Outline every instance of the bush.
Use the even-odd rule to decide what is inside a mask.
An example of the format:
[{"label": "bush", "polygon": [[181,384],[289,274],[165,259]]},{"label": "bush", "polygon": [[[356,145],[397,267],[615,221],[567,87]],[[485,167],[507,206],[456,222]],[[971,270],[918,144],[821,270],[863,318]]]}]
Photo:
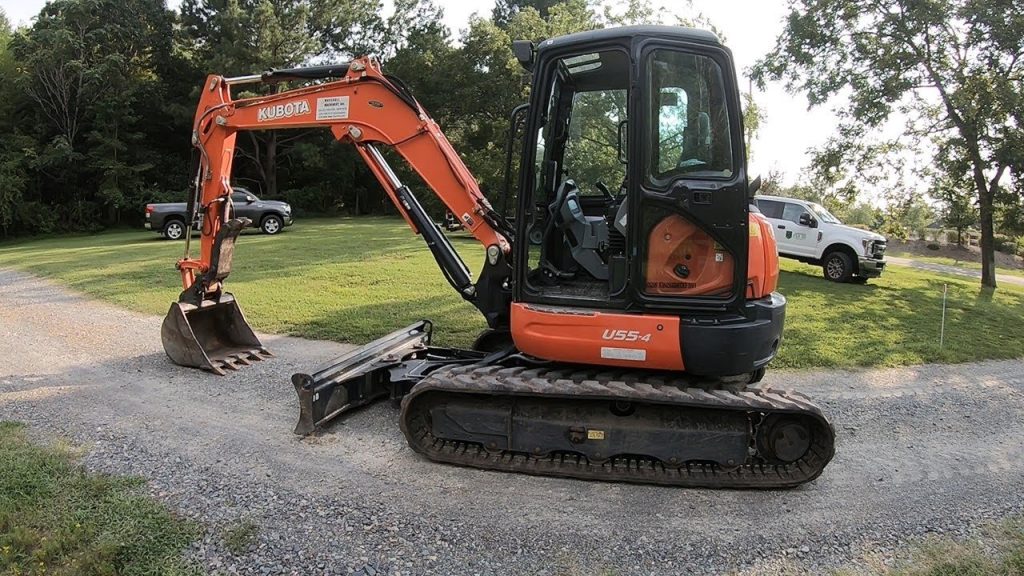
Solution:
[{"label": "bush", "polygon": [[994,234],[994,247],[996,251],[1002,252],[1008,254],[1015,254],[1017,250],[1017,244],[1015,240],[1003,234]]},{"label": "bush", "polygon": [[927,244],[928,249],[936,251],[940,249],[940,245],[937,243],[932,243]]},{"label": "bush", "polygon": [[956,244],[958,240],[958,236],[956,230],[950,230],[946,232],[946,242],[949,244]]},{"label": "bush", "polygon": [[1016,255],[1024,257],[1024,236],[1016,238]]},{"label": "bush", "polygon": [[18,204],[14,218],[16,233],[29,235],[36,234],[50,234],[57,230],[58,226],[57,217],[53,209],[39,201],[31,201]]},{"label": "bush", "polygon": [[337,214],[343,207],[343,202],[335,194],[327,193],[317,186],[304,187],[285,190],[282,195],[285,201],[291,205],[297,216],[304,216],[310,214]]}]

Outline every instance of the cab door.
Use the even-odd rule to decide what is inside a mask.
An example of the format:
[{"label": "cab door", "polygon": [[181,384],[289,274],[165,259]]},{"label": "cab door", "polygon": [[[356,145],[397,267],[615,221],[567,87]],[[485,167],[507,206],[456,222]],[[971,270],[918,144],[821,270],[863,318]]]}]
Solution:
[{"label": "cab door", "polygon": [[642,249],[632,264],[633,287],[637,297],[648,309],[713,308],[737,307],[744,302],[749,239],[748,221],[749,203],[739,99],[730,52],[719,46],[648,39],[635,48],[640,66],[640,84],[630,137],[631,163],[631,180],[640,188],[630,201],[630,241]]}]

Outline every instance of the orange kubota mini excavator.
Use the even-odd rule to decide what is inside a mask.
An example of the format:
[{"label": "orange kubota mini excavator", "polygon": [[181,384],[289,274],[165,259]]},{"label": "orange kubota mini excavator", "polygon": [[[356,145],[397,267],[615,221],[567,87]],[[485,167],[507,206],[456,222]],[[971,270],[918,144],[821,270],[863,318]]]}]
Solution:
[{"label": "orange kubota mini excavator", "polygon": [[[684,28],[644,26],[583,32],[541,42],[515,42],[514,54],[533,77],[530,103],[513,111],[506,169],[511,170],[514,133],[522,133],[515,219],[495,210],[443,133],[402,82],[383,73],[375,59],[363,57],[337,65],[280,70],[244,77],[209,76],[203,88],[192,135],[199,162],[189,207],[201,231],[201,255],[178,262],[185,289],[162,324],[164,349],[175,363],[221,372],[269,356],[224,287],[238,233],[251,222],[234,216],[229,184],[238,131],[322,127],[356,148],[412,230],[422,236],[450,286],[485,315],[489,327],[470,351],[431,346],[431,322],[423,320],[335,359],[318,370],[291,378],[301,403],[297,434],[309,434],[344,412],[385,397],[401,401],[400,427],[414,450],[435,461],[488,469],[591,479],[724,488],[789,488],[816,478],[834,454],[834,430],[818,408],[801,395],[755,387],[779,347],[786,301],[777,291],[778,261],[771,225],[749,206],[760,180],[748,181],[739,95],[731,54],[712,33]],[[387,163],[379,147],[389,146],[404,158],[485,251],[485,264],[476,282],[445,235]],[[233,85],[303,81],[304,87],[252,98],[232,99]]]}]

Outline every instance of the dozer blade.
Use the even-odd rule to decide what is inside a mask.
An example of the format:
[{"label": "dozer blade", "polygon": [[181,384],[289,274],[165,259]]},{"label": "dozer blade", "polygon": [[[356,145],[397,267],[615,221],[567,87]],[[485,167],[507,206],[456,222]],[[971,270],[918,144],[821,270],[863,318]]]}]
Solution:
[{"label": "dozer blade", "polygon": [[445,367],[479,362],[486,357],[484,352],[430,346],[433,325],[428,320],[421,320],[403,329],[398,330],[334,359],[311,373],[296,373],[291,378],[299,400],[300,414],[294,433],[304,436],[313,433],[333,419],[353,410],[384,398],[399,399],[414,385],[435,370]]},{"label": "dozer blade", "polygon": [[233,370],[272,355],[262,344],[245,319],[234,297],[228,293],[222,293],[218,299],[203,300],[199,306],[180,302],[172,303],[162,325],[161,334],[164,349],[168,357],[175,363],[183,366],[201,368],[224,376],[226,368]]}]

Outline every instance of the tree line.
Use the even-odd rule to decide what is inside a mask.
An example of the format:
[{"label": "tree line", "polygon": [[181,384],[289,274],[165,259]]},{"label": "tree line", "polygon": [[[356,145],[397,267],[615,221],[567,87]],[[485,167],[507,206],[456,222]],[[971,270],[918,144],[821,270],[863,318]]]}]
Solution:
[{"label": "tree line", "polygon": [[[333,62],[364,53],[378,56],[388,73],[403,79],[436,119],[491,197],[503,189],[508,112],[528,99],[528,79],[510,51],[512,39],[534,40],[613,25],[662,22],[715,28],[700,16],[670,21],[647,0],[610,3],[597,0],[499,0],[490,14],[475,16],[457,37],[443,25],[441,9],[430,0],[395,0],[392,14],[382,15],[379,0],[183,0],[179,10],[169,10],[163,0],[51,0],[29,26],[15,30],[0,13],[0,237],[139,223],[145,202],[183,200],[191,173],[190,131],[199,88],[206,74],[243,75],[270,69]],[[912,229],[936,209],[950,228],[980,227],[985,283],[994,286],[993,250],[999,233],[1015,238],[1024,235],[1024,39],[1024,0],[882,0],[867,4],[851,0],[789,0],[790,13],[774,49],[747,72],[755,82],[782,81],[814,106],[828,105],[839,96],[842,126],[823,148],[813,152],[805,183],[787,192],[820,200],[831,209],[894,233]],[[352,148],[335,144],[326,130],[249,132],[239,137],[234,181],[268,198],[281,198],[308,213],[371,214],[390,210],[378,185]],[[748,94],[744,116],[748,143],[766,116]],[[888,208],[881,216],[861,199],[862,190],[885,188]],[[897,138],[870,138],[895,115],[906,125]],[[912,171],[902,166],[907,150],[923,153],[930,161]],[[913,174],[911,183],[892,175]],[[401,174],[417,185],[414,174]]]},{"label": "tree line", "polygon": [[[393,13],[383,17],[378,0],[183,0],[179,10],[169,10],[163,0],[51,0],[29,26],[15,31],[0,12],[0,220],[0,236],[26,235],[139,223],[145,202],[184,200],[191,172],[191,123],[205,74],[244,75],[271,69],[334,62],[365,54],[378,56],[387,72],[406,82],[460,151],[487,193],[496,193],[503,185],[504,145],[511,110],[528,99],[528,78],[511,53],[512,39],[541,39],[582,30],[654,20],[654,11],[645,1],[635,0],[614,11],[583,0],[499,0],[489,17],[475,16],[457,41],[442,22],[442,11],[430,0],[395,0]],[[251,131],[239,136],[234,181],[265,197],[284,199],[306,213],[372,214],[390,209],[378,184],[352,148],[334,143],[327,130]],[[256,87],[247,89],[264,91],[281,88]]]}]

